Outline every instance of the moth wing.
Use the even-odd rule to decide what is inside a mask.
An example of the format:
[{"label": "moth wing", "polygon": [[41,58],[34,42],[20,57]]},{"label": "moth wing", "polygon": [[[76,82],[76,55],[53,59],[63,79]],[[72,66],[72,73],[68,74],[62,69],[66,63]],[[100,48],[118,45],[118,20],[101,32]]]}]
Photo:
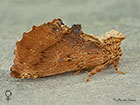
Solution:
[{"label": "moth wing", "polygon": [[35,56],[40,56],[41,52],[45,49],[46,49],[60,41],[62,38],[62,34],[60,33],[63,33],[63,30],[60,25],[60,20],[56,19],[55,18],[52,22],[48,22],[46,25],[46,23],[39,26],[33,26],[31,31],[27,32],[28,33],[23,33],[23,36],[21,40],[16,43],[16,47],[15,52],[16,57],[14,58],[19,58],[14,60],[19,60],[19,62],[30,63],[35,64],[39,58]]}]

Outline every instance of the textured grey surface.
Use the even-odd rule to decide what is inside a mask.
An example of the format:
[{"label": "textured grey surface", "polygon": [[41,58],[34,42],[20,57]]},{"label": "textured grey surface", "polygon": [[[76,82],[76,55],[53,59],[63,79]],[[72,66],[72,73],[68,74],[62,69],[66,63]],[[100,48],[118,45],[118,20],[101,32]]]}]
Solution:
[{"label": "textured grey surface", "polygon": [[[0,0],[0,105],[61,105],[127,105],[140,105],[140,53],[140,0],[37,0]],[[91,33],[96,35],[101,34],[112,29],[119,31],[128,37],[122,42],[123,55],[121,58],[120,64],[118,65],[118,69],[126,73],[125,75],[120,75],[116,73],[112,65],[108,67],[98,74],[91,78],[89,82],[85,82],[85,80],[88,75],[87,73],[81,73],[75,77],[73,75],[74,72],[42,78],[34,80],[33,79],[25,80],[27,79],[22,80],[14,79],[9,75],[10,71],[9,69],[13,63],[14,56],[13,53],[15,46],[16,41],[20,39],[24,31],[29,31],[33,24],[38,25],[51,20],[58,17],[62,18],[65,23],[70,26],[74,23],[78,23],[82,24],[83,31],[87,33]],[[12,94],[11,99],[7,104],[5,93],[6,90],[11,90]],[[119,99],[124,100],[125,101],[119,101]],[[137,100],[135,101],[129,101],[131,100]]]}]

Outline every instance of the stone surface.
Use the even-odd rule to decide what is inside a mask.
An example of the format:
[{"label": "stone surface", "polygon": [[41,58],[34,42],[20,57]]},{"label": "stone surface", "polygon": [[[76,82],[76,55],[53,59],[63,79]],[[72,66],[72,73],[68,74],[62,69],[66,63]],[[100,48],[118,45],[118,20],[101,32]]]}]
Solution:
[{"label": "stone surface", "polygon": [[[116,105],[120,104],[125,105],[140,105],[140,71],[140,30],[140,0],[131,1],[133,0],[66,0],[59,0],[55,1],[51,0],[32,0],[28,1],[22,0],[0,0],[0,18],[1,22],[0,29],[0,105],[7,105],[5,104],[14,105],[66,105],[91,105],[95,104],[98,105]],[[36,80],[32,79],[26,79],[20,80],[12,78],[9,74],[10,70],[9,69],[13,63],[14,56],[13,53],[15,46],[17,40],[21,39],[23,31],[29,31],[33,25],[38,25],[51,20],[58,17],[62,18],[64,22],[70,26],[74,23],[82,24],[83,31],[90,34],[91,33],[96,36],[112,29],[114,29],[124,34],[127,38],[123,42],[121,46],[123,50],[123,54],[120,62],[117,69],[126,73],[125,75],[120,75],[116,73],[112,65],[106,68],[100,73],[91,78],[89,82],[85,82],[85,78],[89,75],[85,72],[81,73],[75,77],[73,76],[73,72],[42,78]],[[5,93],[6,90],[11,90],[12,94],[10,97],[11,99],[7,104]],[[115,101],[120,99],[125,101]],[[131,100],[137,100],[135,101],[129,101]]]}]

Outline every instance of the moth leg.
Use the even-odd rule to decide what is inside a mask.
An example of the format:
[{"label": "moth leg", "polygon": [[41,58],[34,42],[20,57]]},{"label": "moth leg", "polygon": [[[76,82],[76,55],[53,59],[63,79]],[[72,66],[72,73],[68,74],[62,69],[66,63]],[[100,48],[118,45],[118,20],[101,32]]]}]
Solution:
[{"label": "moth leg", "polygon": [[96,74],[104,69],[105,65],[101,65],[99,66],[98,66],[90,71],[91,72],[85,71],[90,74],[88,76],[86,79],[87,83],[88,82],[91,76]]},{"label": "moth leg", "polygon": [[126,74],[123,72],[119,71],[117,67],[117,62],[118,64],[119,59],[113,61],[113,65],[117,73],[122,74]]},{"label": "moth leg", "polygon": [[79,71],[77,71],[72,75],[76,76],[81,70],[77,70]]}]

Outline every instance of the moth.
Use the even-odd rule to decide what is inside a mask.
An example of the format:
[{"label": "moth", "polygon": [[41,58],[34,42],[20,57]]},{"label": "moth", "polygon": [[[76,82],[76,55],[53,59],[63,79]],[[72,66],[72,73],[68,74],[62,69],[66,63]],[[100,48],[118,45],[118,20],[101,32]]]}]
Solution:
[{"label": "moth", "polygon": [[14,63],[10,70],[11,70],[11,76],[15,78],[38,78],[67,72],[76,71],[74,75],[76,75],[82,70],[86,68],[90,69],[92,71],[85,71],[89,74],[86,80],[88,82],[91,76],[96,74],[104,69],[107,65],[112,64],[113,64],[115,69],[117,73],[121,74],[125,74],[117,69],[117,65],[120,60],[120,56],[122,55],[122,51],[120,47],[121,43],[121,41],[125,39],[126,37],[121,33],[117,31],[113,30],[110,31],[100,35],[96,37],[95,36],[91,34],[87,34],[83,32],[80,24],[75,24],[70,28],[66,25],[63,23],[61,19],[54,19],[53,21],[46,23],[43,24],[39,26],[33,26],[31,31],[25,33],[24,31],[23,36],[21,40],[16,42],[16,47],[14,51],[15,56],[14,61]]}]

